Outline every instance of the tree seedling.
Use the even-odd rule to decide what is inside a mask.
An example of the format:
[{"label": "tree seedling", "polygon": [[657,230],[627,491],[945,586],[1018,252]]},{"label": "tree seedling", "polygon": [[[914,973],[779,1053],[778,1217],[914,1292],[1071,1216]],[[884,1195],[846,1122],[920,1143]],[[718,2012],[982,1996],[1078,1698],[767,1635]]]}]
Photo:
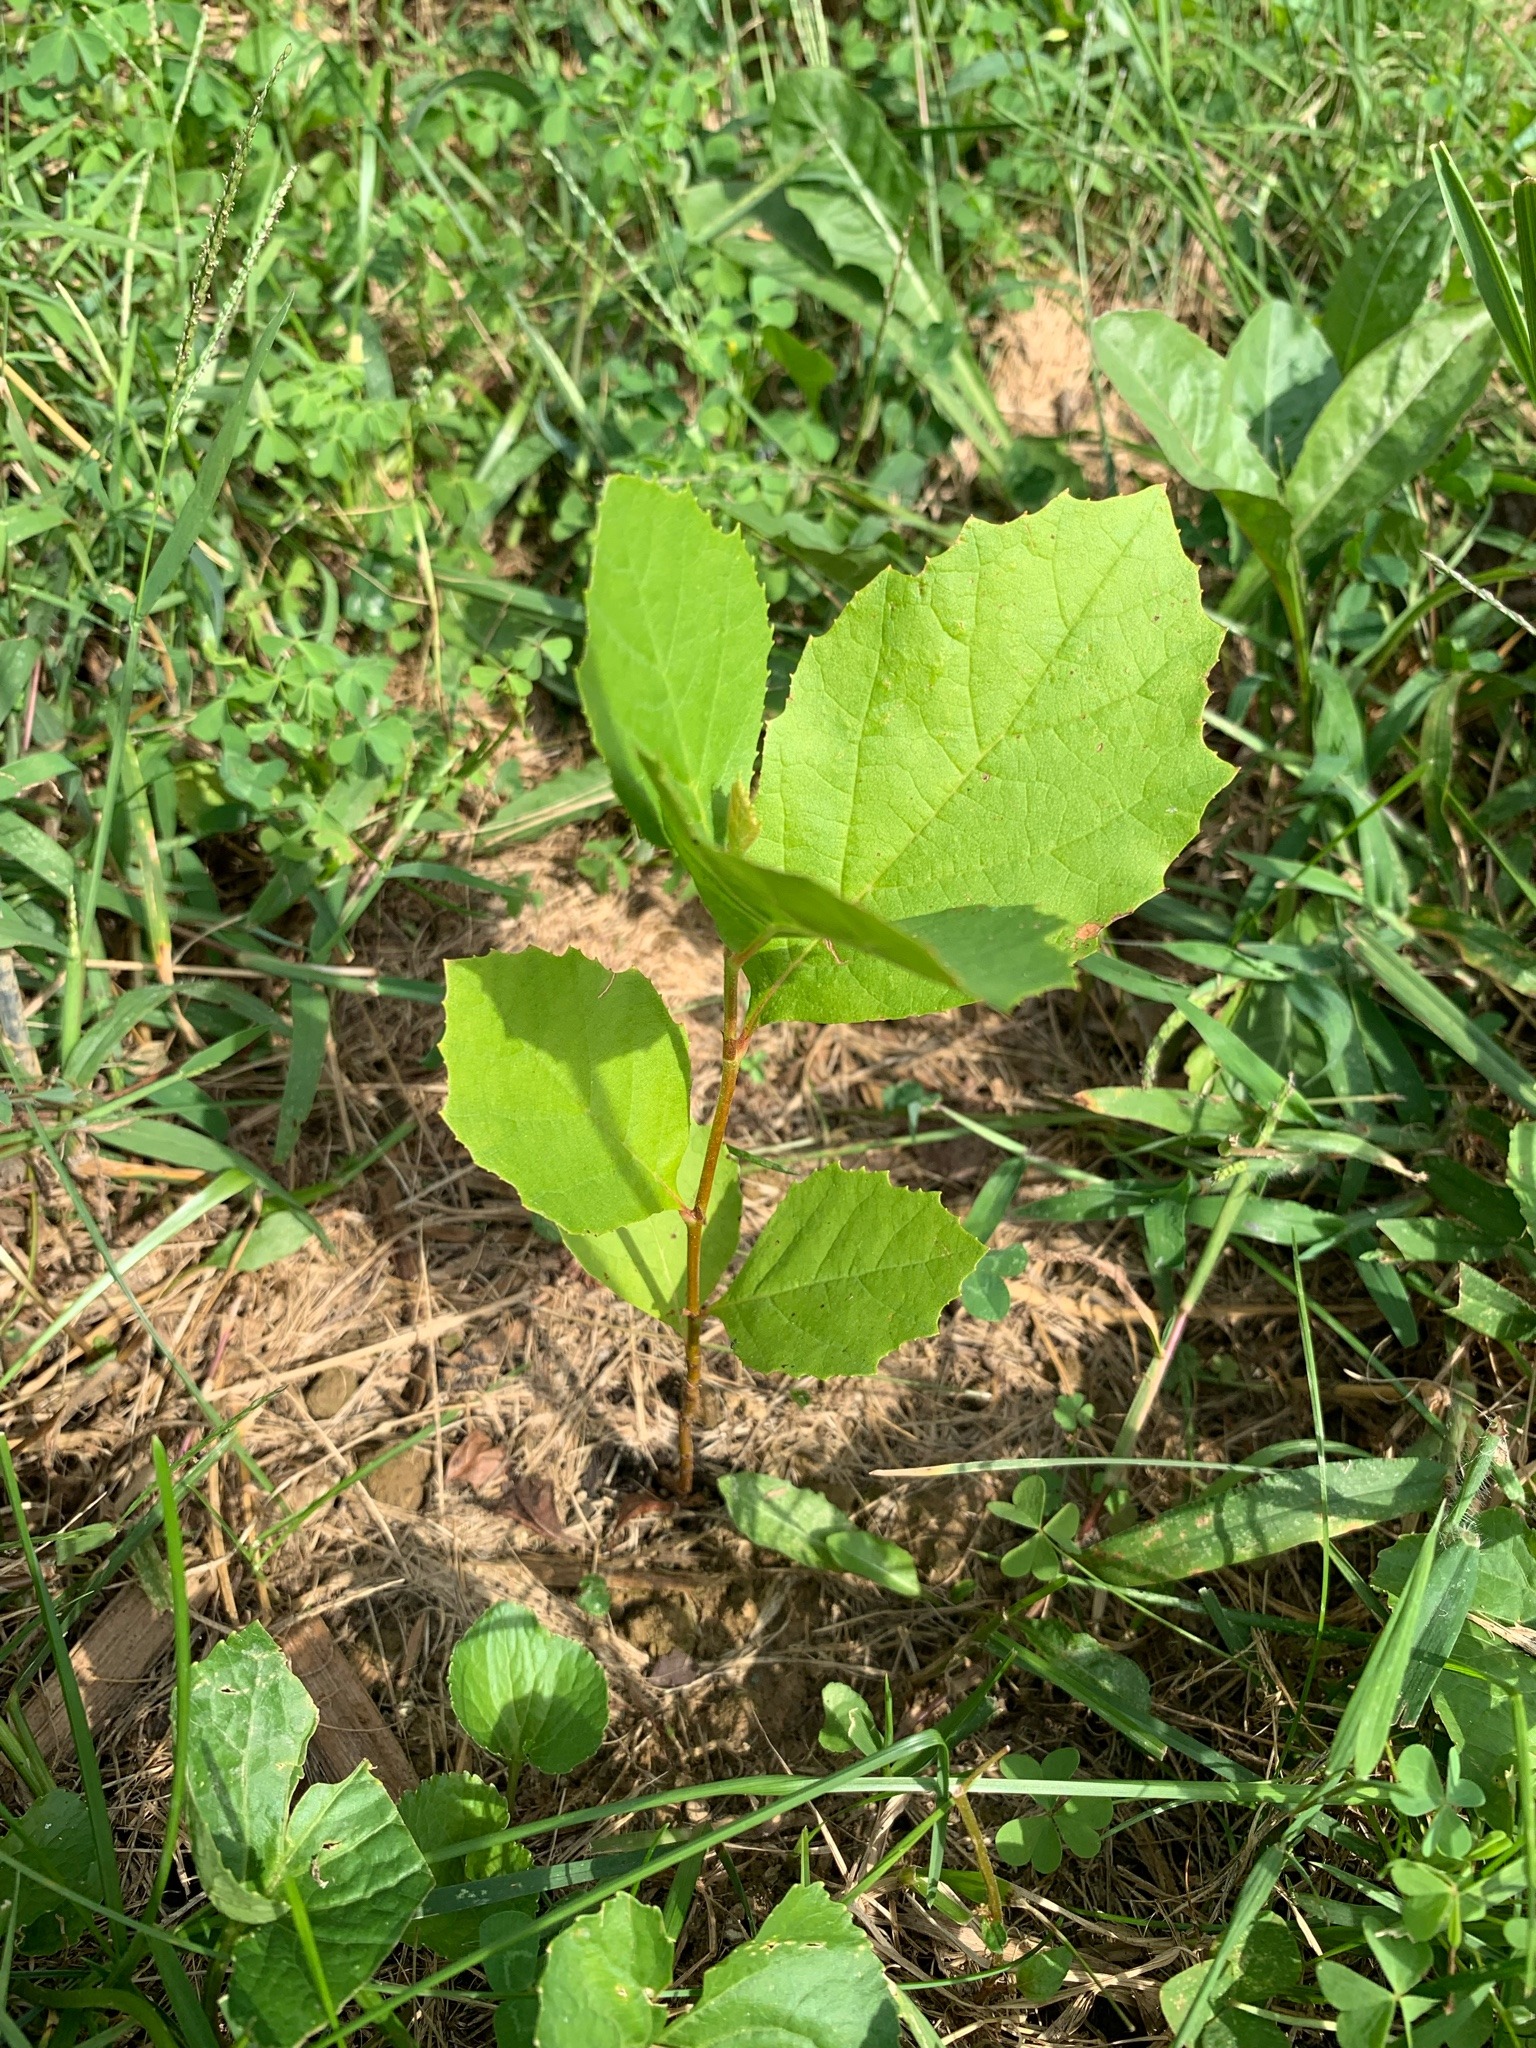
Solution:
[{"label": "tree seedling", "polygon": [[716,925],[724,951],[719,1083],[706,1121],[693,1122],[691,1061],[682,1031],[644,975],[537,948],[447,963],[446,1119],[478,1164],[508,1181],[596,1278],[682,1335],[686,1362],[675,1484],[691,1493],[705,1312],[717,1314],[739,1358],[753,1369],[819,1377],[872,1371],[898,1345],[929,1333],[983,1257],[983,1245],[931,1195],[895,1185],[886,1174],[825,1166],[792,1187],[725,1288],[740,1235],[740,1188],[726,1130],[744,1053],[766,1022],[888,1020],[980,1001],[1007,1013],[1029,995],[1065,985],[1109,924],[1152,895],[1229,772],[1202,742],[1205,679],[1220,645],[1161,491],[1085,503],[1066,497],[1005,526],[973,522],[916,577],[881,573],[801,656],[786,709],[763,730],[771,627],[746,543],[718,530],[691,494],[622,475],[607,484],[595,538],[580,692],[592,732],[637,831],[686,870]]}]

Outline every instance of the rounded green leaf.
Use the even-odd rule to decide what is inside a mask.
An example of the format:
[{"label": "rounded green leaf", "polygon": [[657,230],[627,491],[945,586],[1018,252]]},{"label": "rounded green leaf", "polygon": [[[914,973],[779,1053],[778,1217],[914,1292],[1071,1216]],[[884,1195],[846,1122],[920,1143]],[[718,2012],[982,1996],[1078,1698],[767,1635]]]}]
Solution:
[{"label": "rounded green leaf", "polygon": [[459,1642],[450,1659],[450,1695],[455,1715],[474,1741],[503,1760],[514,1774],[524,1761],[550,1774],[571,1771],[593,1755],[606,1731],[609,1689],[600,1664],[583,1645],[545,1629],[529,1609],[505,1601],[488,1609]]},{"label": "rounded green leaf", "polygon": [[754,1369],[820,1377],[873,1372],[881,1359],[907,1340],[933,1333],[943,1310],[984,1255],[984,1248],[945,1208],[936,1195],[895,1187],[886,1174],[827,1166],[792,1187],[766,1226],[717,1309],[741,1360]]},{"label": "rounded green leaf", "polygon": [[[531,1865],[531,1855],[521,1844],[505,1843],[464,1854],[451,1853],[457,1845],[507,1828],[508,1803],[502,1794],[475,1774],[463,1772],[434,1775],[400,1796],[399,1817],[430,1864],[435,1888]],[[450,1960],[477,1947],[483,1911],[473,1909],[457,1913],[417,1918],[410,1930],[412,1939]]]},{"label": "rounded green leaf", "polygon": [[[1230,772],[1202,741],[1205,679],[1220,647],[1221,631],[1204,615],[1197,573],[1181,552],[1165,493],[1150,491],[1086,504],[1062,495],[1039,513],[1001,526],[974,521],[916,577],[884,572],[852,599],[828,633],[805,649],[785,712],[768,727],[756,806],[762,827],[752,859],[814,880],[891,921],[906,921],[971,905],[1027,905],[1064,926],[1067,953],[1089,949],[1104,926],[1152,896]],[[952,987],[869,956],[837,961],[822,947],[787,939],[766,946],[749,970],[755,991],[789,977],[765,1007],[768,1017],[847,1022],[951,1007],[962,998]]]},{"label": "rounded green leaf", "polygon": [[477,1163],[511,1183],[526,1206],[566,1231],[609,1232],[678,1206],[678,1177],[692,1128],[689,1112],[690,1069],[685,1042],[652,984],[636,970],[615,973],[573,948],[558,956],[532,946],[520,952],[447,961],[446,1027],[441,1047],[450,1082],[443,1117]]},{"label": "rounded green leaf", "polygon": [[660,2037],[666,2014],[657,1997],[670,1984],[674,1952],[660,1910],[621,1892],[553,1938],[539,1983],[539,2007],[534,2039],[537,2048],[645,2048]]},{"label": "rounded green leaf", "polygon": [[[671,1209],[599,1236],[564,1232],[564,1242],[586,1271],[641,1309],[681,1331],[686,1294],[686,1227],[681,1212]],[[735,1161],[727,1151],[718,1162],[701,1249],[701,1296],[706,1300],[734,1255],[740,1236],[741,1202],[739,1174]],[[708,1126],[694,1126],[680,1174],[679,1192],[690,1204],[695,1200],[708,1138]]]}]

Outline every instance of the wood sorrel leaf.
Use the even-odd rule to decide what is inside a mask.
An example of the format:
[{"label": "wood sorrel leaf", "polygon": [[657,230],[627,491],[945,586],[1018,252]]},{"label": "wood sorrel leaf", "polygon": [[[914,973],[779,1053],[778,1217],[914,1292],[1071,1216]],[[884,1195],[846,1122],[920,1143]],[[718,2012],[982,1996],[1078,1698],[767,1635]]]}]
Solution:
[{"label": "wood sorrel leaf", "polygon": [[608,1688],[601,1665],[582,1644],[546,1629],[526,1607],[503,1601],[487,1610],[456,1645],[450,1660],[450,1695],[455,1715],[472,1739],[504,1761],[513,1776],[525,1761],[550,1774],[573,1770],[596,1751],[608,1723]]},{"label": "wood sorrel leaf", "polygon": [[794,1886],[768,1916],[755,1936],[705,1973],[701,1996],[693,2009],[668,2027],[664,2039],[677,2048],[898,2048],[898,2026],[895,2008],[880,1965],[869,1942],[841,1902],[831,1900],[821,1884]]},{"label": "wood sorrel leaf", "polygon": [[1190,329],[1161,311],[1140,310],[1105,314],[1092,323],[1092,346],[1098,363],[1119,394],[1144,422],[1163,455],[1186,480],[1202,490],[1228,489],[1275,498],[1279,487],[1273,468],[1250,435],[1248,419],[1234,406],[1227,364]]},{"label": "wood sorrel leaf", "polygon": [[962,906],[895,922],[807,877],[769,868],[741,854],[708,844],[690,829],[663,769],[654,768],[658,802],[670,845],[688,869],[726,944],[739,951],[772,936],[822,939],[841,952],[864,953],[959,993],[950,1000],[979,999],[1007,1012],[1029,995],[1071,984],[1072,969],[1063,944],[1063,924],[1027,907]]},{"label": "wood sorrel leaf", "polygon": [[428,1867],[390,1798],[365,1763],[341,1784],[314,1784],[303,1794],[289,1822],[281,1863],[271,1880],[285,1917],[254,1929],[236,1943],[226,2007],[236,2038],[253,2040],[264,2048],[290,2048],[326,2023],[327,2015],[288,1901],[290,1888],[300,1899],[333,2007],[343,2005],[392,1951],[432,1882]]},{"label": "wood sorrel leaf", "polygon": [[614,973],[573,948],[558,956],[530,946],[521,952],[447,961],[443,1054],[450,1082],[443,1117],[478,1164],[511,1183],[526,1206],[574,1233],[606,1233],[678,1206],[678,1176],[692,1128],[689,1112],[690,1069],[685,1042],[651,983],[636,970]]},{"label": "wood sorrel leaf", "polygon": [[[681,1331],[686,1290],[686,1230],[682,1214],[674,1208],[602,1235],[563,1234],[566,1246],[589,1273],[641,1309]],[[740,1235],[741,1203],[739,1175],[734,1159],[726,1151],[718,1163],[701,1248],[701,1299],[707,1299],[735,1252]],[[680,1174],[680,1193],[690,1203],[695,1201],[708,1138],[708,1126],[694,1126]]]},{"label": "wood sorrel leaf", "polygon": [[657,2001],[671,1982],[673,1952],[661,1911],[622,1891],[552,1939],[538,1987],[537,2048],[643,2048],[660,2039],[666,2009]]},{"label": "wood sorrel leaf", "polygon": [[791,1188],[764,1228],[717,1309],[739,1356],[752,1369],[822,1377],[873,1372],[882,1358],[909,1339],[934,1333],[942,1311],[983,1256],[984,1248],[944,1207],[937,1195],[894,1186],[886,1174],[826,1166]]},{"label": "wood sorrel leaf", "polygon": [[764,595],[744,541],[720,532],[689,490],[673,491],[638,477],[614,476],[605,487],[595,535],[587,605],[588,637],[578,679],[583,708],[623,805],[645,838],[666,843],[641,750],[660,760],[676,786],[692,824],[710,838],[722,836],[724,798],[735,783],[750,781],[762,722],[771,636]]},{"label": "wood sorrel leaf", "polygon": [[[1205,678],[1222,637],[1202,611],[1197,575],[1180,550],[1165,494],[1151,491],[1089,504],[1061,496],[1039,513],[999,527],[973,522],[915,578],[885,572],[853,598],[828,633],[805,650],[786,711],[768,727],[756,807],[763,826],[752,859],[811,879],[894,922],[959,909],[968,903],[1027,904],[1064,925],[1070,951],[1089,947],[1103,926],[1156,892],[1167,863],[1193,834],[1204,806],[1231,774],[1200,737]],[[789,977],[765,1008],[768,1017],[831,1021],[901,1016],[955,1005],[956,990],[868,956],[840,963],[800,941],[769,944],[750,968],[755,990]]]},{"label": "wood sorrel leaf", "polygon": [[717,1483],[733,1525],[752,1542],[817,1570],[840,1570],[860,1577],[915,1600],[922,1594],[914,1561],[904,1548],[859,1528],[849,1517],[819,1493],[764,1474],[742,1473],[723,1476]]},{"label": "wood sorrel leaf", "polygon": [[290,1807],[318,1716],[313,1702],[268,1631],[255,1622],[219,1644],[194,1667],[191,1678],[186,1769],[194,1856],[205,1891],[218,1909],[232,1919],[250,1922],[277,1919],[287,1908],[268,1897],[270,1877],[279,1865]]},{"label": "wood sorrel leaf", "polygon": [[1481,392],[1499,352],[1499,339],[1482,307],[1457,306],[1418,320],[1358,362],[1329,400],[1308,435],[1285,491],[1298,545],[1309,559],[1322,555],[1435,458]]}]

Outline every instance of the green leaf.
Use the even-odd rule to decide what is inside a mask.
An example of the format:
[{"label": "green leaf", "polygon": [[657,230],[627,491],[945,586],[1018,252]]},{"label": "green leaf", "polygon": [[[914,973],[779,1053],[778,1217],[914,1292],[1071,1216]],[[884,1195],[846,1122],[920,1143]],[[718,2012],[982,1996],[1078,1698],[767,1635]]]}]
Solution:
[{"label": "green leaf", "polygon": [[830,1682],[822,1688],[824,1716],[818,1739],[819,1746],[835,1755],[851,1754],[870,1755],[880,1747],[880,1740],[868,1705],[856,1691],[842,1682]]},{"label": "green leaf", "polygon": [[1432,931],[1447,937],[1466,963],[1517,993],[1536,996],[1536,953],[1501,928],[1471,914],[1438,905],[1415,905],[1411,918],[1415,928]]},{"label": "green leaf", "polygon": [[1419,309],[1443,259],[1450,230],[1436,180],[1431,173],[1398,193],[1384,213],[1369,223],[1350,248],[1323,301],[1321,327],[1341,370],[1346,372],[1371,351],[1405,327]]},{"label": "green leaf", "polygon": [[1403,1008],[1530,1115],[1536,1117],[1536,1078],[1470,1021],[1450,997],[1428,980],[1412,963],[1379,939],[1357,929],[1350,943],[1363,963]]},{"label": "green leaf", "polygon": [[761,327],[759,339],[764,351],[784,370],[801,394],[809,411],[818,412],[822,393],[837,377],[836,366],[821,349],[805,344],[796,336],[772,324]]},{"label": "green leaf", "polygon": [[861,1577],[910,1599],[922,1597],[914,1560],[902,1547],[863,1531],[821,1494],[763,1474],[739,1473],[720,1478],[719,1489],[734,1526],[752,1542],[817,1570],[839,1570]]},{"label": "green leaf", "polygon": [[1453,1535],[1448,1547],[1435,1554],[1425,1588],[1418,1625],[1412,1635],[1393,1720],[1409,1727],[1416,1722],[1443,1670],[1471,1610],[1481,1577],[1481,1554],[1476,1542]]},{"label": "green leaf", "polygon": [[1311,429],[1286,489],[1298,547],[1307,558],[1319,558],[1435,459],[1484,388],[1498,350],[1497,338],[1481,308],[1455,307],[1419,320],[1359,361],[1331,397]]},{"label": "green leaf", "polygon": [[[915,578],[886,572],[854,596],[828,633],[805,649],[786,711],[768,727],[756,804],[763,828],[752,855],[764,865],[803,875],[894,922],[981,903],[1027,904],[1066,927],[1074,952],[1091,945],[1102,927],[1157,891],[1166,864],[1193,834],[1205,805],[1231,773],[1202,743],[1203,682],[1220,646],[1220,631],[1203,616],[1197,574],[1181,553],[1164,493],[1147,492],[1086,504],[1063,495],[1037,514],[997,527],[974,521]],[[752,962],[754,990],[790,976],[765,1007],[768,1017],[831,1021],[900,1016],[954,1005],[955,991],[871,958],[845,963],[777,941]]]},{"label": "green leaf", "polygon": [[[464,1772],[433,1776],[400,1796],[399,1815],[430,1866],[435,1888],[532,1865],[532,1855],[520,1844],[508,1843],[458,1856],[447,1854],[456,1844],[505,1829],[508,1824],[507,1799],[478,1776]],[[409,1929],[412,1938],[450,1961],[478,1946],[482,1912],[470,1910],[458,1913],[418,1917]]]},{"label": "green leaf", "polygon": [[1061,944],[1062,925],[1026,907],[964,906],[893,923],[858,903],[848,902],[818,881],[768,868],[737,853],[705,842],[689,828],[663,768],[647,758],[668,842],[686,865],[727,946],[741,952],[769,937],[806,937],[829,942],[838,958],[842,952],[863,953],[942,986],[946,1000],[978,998],[1007,1013],[1028,995],[1071,984],[1072,970]]},{"label": "green leaf", "polygon": [[205,1891],[220,1913],[240,1921],[273,1921],[287,1909],[266,1894],[280,1864],[289,1810],[319,1714],[270,1634],[254,1622],[218,1645],[193,1668],[190,1691],[186,1777],[194,1856]]},{"label": "green leaf", "polygon": [[574,949],[557,956],[531,946],[520,953],[447,961],[446,1028],[441,1046],[450,1081],[444,1119],[478,1164],[513,1184],[525,1206],[574,1232],[599,1235],[679,1205],[678,1183],[692,1128],[689,1112],[690,1071],[685,1041],[650,982],[636,970],[614,973]]},{"label": "green leaf", "polygon": [[1317,1985],[1339,2015],[1336,2038],[1342,2048],[1383,2048],[1391,2031],[1397,2004],[1392,1992],[1345,1965],[1326,1959],[1317,1964]]},{"label": "green leaf", "polygon": [[254,341],[238,393],[231,400],[217,433],[202,462],[195,483],[149,571],[139,605],[140,614],[151,613],[170,588],[192,548],[203,533],[243,435],[249,402],[272,346],[293,304],[290,294]]},{"label": "green leaf", "polygon": [[717,1309],[739,1356],[751,1369],[820,1377],[873,1372],[882,1358],[910,1339],[934,1333],[941,1312],[982,1257],[983,1247],[949,1213],[936,1195],[893,1186],[887,1174],[846,1170],[829,1164],[792,1187],[766,1225]]},{"label": "green leaf", "polygon": [[1296,306],[1285,300],[1265,300],[1248,319],[1227,356],[1222,377],[1224,402],[1246,423],[1250,439],[1268,465],[1284,476],[1293,466],[1307,433],[1340,379],[1332,351],[1316,325]]},{"label": "green leaf", "polygon": [[56,1884],[95,1900],[103,1896],[89,1809],[78,1793],[54,1786],[30,1804],[0,1838],[0,1848],[24,1868],[19,1876],[10,1866],[0,1866],[0,1893],[9,1902],[12,1884],[16,1884],[15,1915],[18,1948],[27,1955],[52,1954],[78,1940],[92,1922],[88,1909],[58,1895]]},{"label": "green leaf", "polygon": [[599,513],[587,601],[588,636],[578,678],[583,708],[620,800],[643,835],[655,843],[668,843],[642,753],[658,759],[678,789],[691,824],[712,840],[723,837],[725,800],[734,784],[750,782],[762,720],[771,637],[765,599],[744,541],[720,532],[689,491],[673,491],[634,476],[614,476],[605,487]]},{"label": "green leaf", "polygon": [[1409,1661],[1424,1615],[1444,1509],[1443,1498],[1432,1529],[1410,1575],[1401,1598],[1395,1603],[1348,1698],[1334,1734],[1327,1760],[1330,1776],[1351,1773],[1358,1779],[1370,1779],[1381,1760],[1397,1713]]},{"label": "green leaf", "polygon": [[504,1601],[489,1608],[455,1646],[450,1662],[450,1695],[455,1715],[474,1742],[502,1759],[513,1776],[525,1761],[550,1774],[572,1771],[597,1751],[608,1719],[608,1687],[601,1665],[583,1645],[546,1629],[526,1607]]},{"label": "green leaf", "polygon": [[75,869],[69,853],[53,839],[15,812],[0,811],[0,858],[20,866],[66,899],[72,895]]},{"label": "green leaf", "polygon": [[1527,1120],[1515,1125],[1510,1133],[1508,1147],[1508,1184],[1518,1203],[1528,1236],[1536,1241],[1536,1121]]},{"label": "green leaf", "polygon": [[493,840],[500,847],[538,839],[559,825],[599,816],[616,802],[611,775],[605,762],[599,757],[561,771],[533,788],[522,790],[488,818],[476,831],[477,845]]},{"label": "green leaf", "polygon": [[290,1157],[315,1101],[323,1071],[330,1030],[330,997],[324,988],[295,981],[289,990],[292,1021],[291,1041],[272,1156],[279,1166]]},{"label": "green leaf", "polygon": [[1433,149],[1434,170],[1471,277],[1514,369],[1529,389],[1536,388],[1536,361],[1532,349],[1529,329],[1504,257],[1447,149],[1441,144]]},{"label": "green leaf", "polygon": [[767,1917],[756,1936],[706,1972],[698,2004],[665,2031],[668,2048],[806,2048],[898,2048],[897,2016],[878,1959],[844,1905],[829,1899],[822,1884],[794,1886]]},{"label": "green leaf", "polygon": [[1459,1295],[1450,1312],[1455,1318],[1482,1334],[1509,1344],[1529,1343],[1536,1338],[1536,1308],[1474,1267],[1463,1264],[1459,1270]]},{"label": "green leaf", "polygon": [[[1156,310],[1105,313],[1092,323],[1091,340],[1097,363],[1119,394],[1144,422],[1162,454],[1189,483],[1202,490],[1230,489],[1272,498],[1279,492],[1274,470],[1250,432],[1248,417],[1237,409],[1223,360],[1185,325]],[[1245,378],[1245,395],[1250,395],[1257,366]]]},{"label": "green leaf", "polygon": [[[686,1295],[686,1227],[680,1211],[671,1209],[599,1236],[562,1232],[567,1247],[587,1271],[625,1299],[681,1332]],[[701,1246],[700,1297],[706,1301],[734,1254],[739,1240],[741,1216],[740,1172],[728,1151],[723,1153],[718,1164]],[[708,1138],[708,1126],[694,1126],[680,1172],[679,1193],[690,1204],[696,1199]]]},{"label": "green leaf", "polygon": [[[271,1879],[280,1896],[291,1885],[305,1911],[332,2006],[340,2007],[372,1976],[395,1946],[432,1882],[428,1868],[389,1796],[365,1763],[341,1784],[313,1784],[301,1798],[289,1822],[282,1860]],[[264,2048],[289,2048],[326,2023],[326,2013],[293,1917],[255,1928],[236,1943],[224,2008],[237,2038],[249,2037]]]},{"label": "green leaf", "polygon": [[1082,1553],[1084,1565],[1109,1583],[1154,1584],[1280,1554],[1303,1543],[1320,1541],[1326,1530],[1335,1536],[1432,1508],[1443,1497],[1444,1467],[1435,1459],[1354,1459],[1327,1466],[1327,1517],[1316,1466],[1264,1473],[1249,1483],[1213,1488],[1192,1502],[1095,1544]]},{"label": "green leaf", "polygon": [[538,1988],[536,2048],[643,2048],[660,2039],[667,2009],[658,2001],[671,1982],[673,1951],[660,1910],[621,1892],[551,1940]]}]

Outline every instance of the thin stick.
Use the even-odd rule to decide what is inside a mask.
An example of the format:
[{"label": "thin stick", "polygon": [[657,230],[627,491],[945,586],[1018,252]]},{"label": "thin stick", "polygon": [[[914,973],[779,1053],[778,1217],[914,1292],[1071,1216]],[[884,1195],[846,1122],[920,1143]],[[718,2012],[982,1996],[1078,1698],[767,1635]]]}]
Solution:
[{"label": "thin stick", "polygon": [[741,959],[736,954],[727,954],[724,975],[721,1078],[693,1208],[683,1211],[686,1231],[685,1388],[679,1412],[677,1490],[684,1497],[692,1493],[694,1477],[693,1426],[697,1413],[702,1360],[702,1329],[703,1313],[701,1279],[702,1239],[743,1053],[751,1033],[739,1031]]}]

